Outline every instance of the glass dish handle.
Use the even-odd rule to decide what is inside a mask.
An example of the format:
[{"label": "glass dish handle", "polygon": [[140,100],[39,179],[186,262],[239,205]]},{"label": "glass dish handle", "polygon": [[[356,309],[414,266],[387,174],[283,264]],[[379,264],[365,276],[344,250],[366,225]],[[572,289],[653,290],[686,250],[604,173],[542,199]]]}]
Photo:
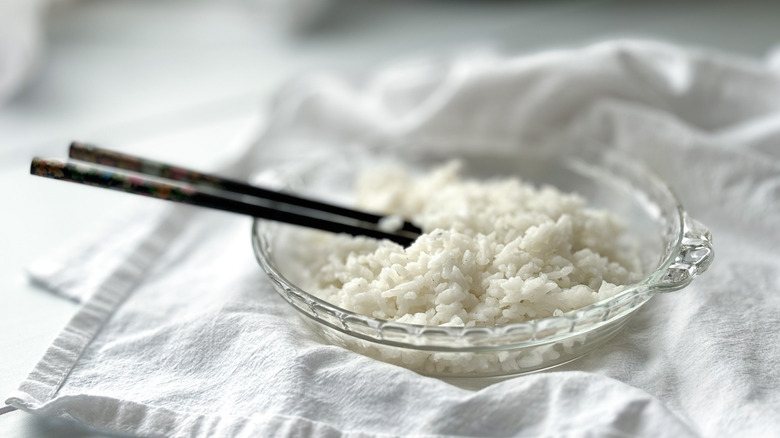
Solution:
[{"label": "glass dish handle", "polygon": [[706,271],[713,261],[714,255],[711,232],[704,224],[683,213],[683,238],[680,253],[668,267],[659,280],[656,291],[663,293],[678,290],[686,286],[697,276]]}]

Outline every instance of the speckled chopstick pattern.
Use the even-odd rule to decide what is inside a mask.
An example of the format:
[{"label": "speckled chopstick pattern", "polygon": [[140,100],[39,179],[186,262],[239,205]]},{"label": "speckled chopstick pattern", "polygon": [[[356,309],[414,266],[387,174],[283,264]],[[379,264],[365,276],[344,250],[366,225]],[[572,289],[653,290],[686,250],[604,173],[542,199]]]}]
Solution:
[{"label": "speckled chopstick pattern", "polygon": [[149,180],[142,177],[129,175],[107,169],[81,164],[36,158],[34,158],[31,165],[31,174],[44,177],[94,186],[161,199],[187,203],[198,192],[190,186],[170,184],[166,182]]}]

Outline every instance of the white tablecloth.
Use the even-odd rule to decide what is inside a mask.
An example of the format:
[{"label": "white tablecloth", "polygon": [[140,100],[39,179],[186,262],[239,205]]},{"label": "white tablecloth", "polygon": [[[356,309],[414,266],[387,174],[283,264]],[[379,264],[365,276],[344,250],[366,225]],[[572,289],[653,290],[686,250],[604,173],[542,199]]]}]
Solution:
[{"label": "white tablecloth", "polygon": [[453,60],[425,60],[389,68],[357,84],[327,75],[289,84],[274,100],[270,124],[231,169],[240,175],[290,159],[317,159],[317,143],[390,147],[413,145],[467,151],[481,144],[511,155],[552,142],[581,140],[623,150],[650,166],[673,187],[690,213],[713,229],[717,262],[684,291],[654,298],[610,344],[555,372],[518,377],[475,390],[463,389],[311,339],[288,305],[275,296],[252,257],[248,219],[168,205],[129,213],[98,233],[31,266],[32,278],[59,294],[84,301],[84,305],[8,403],[34,413],[70,418],[99,429],[149,436],[252,436],[312,434],[330,436],[458,435],[463,436],[770,436],[780,431],[780,274],[780,74],[769,67],[735,57],[644,42],[618,41],[577,50],[551,52],[519,58],[474,54]]}]

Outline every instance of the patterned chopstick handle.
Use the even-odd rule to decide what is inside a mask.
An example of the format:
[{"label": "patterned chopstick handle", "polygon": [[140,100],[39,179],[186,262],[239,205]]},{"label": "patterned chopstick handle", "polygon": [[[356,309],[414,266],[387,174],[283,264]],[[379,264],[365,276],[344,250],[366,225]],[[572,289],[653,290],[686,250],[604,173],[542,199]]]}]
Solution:
[{"label": "patterned chopstick handle", "polygon": [[69,157],[73,159],[145,174],[167,179],[194,184],[216,189],[225,189],[220,178],[188,169],[134,156],[96,147],[96,146],[73,141],[69,149]]},{"label": "patterned chopstick handle", "polygon": [[149,180],[87,165],[38,158],[34,158],[31,165],[31,174],[44,177],[94,186],[166,200],[191,204],[193,196],[197,195],[197,191],[190,187]]}]

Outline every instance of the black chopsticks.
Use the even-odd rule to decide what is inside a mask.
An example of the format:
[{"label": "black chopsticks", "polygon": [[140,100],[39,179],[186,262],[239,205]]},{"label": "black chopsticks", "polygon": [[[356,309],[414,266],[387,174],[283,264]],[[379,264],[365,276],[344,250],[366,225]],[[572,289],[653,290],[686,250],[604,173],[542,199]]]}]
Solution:
[{"label": "black chopsticks", "polygon": [[252,216],[332,232],[386,239],[408,247],[420,234],[422,230],[407,221],[396,231],[383,230],[380,226],[383,216],[355,210],[254,186],[238,181],[206,174],[189,169],[100,148],[74,141],[69,148],[69,156],[73,161],[66,162],[34,158],[31,165],[31,174],[177,202]]}]

